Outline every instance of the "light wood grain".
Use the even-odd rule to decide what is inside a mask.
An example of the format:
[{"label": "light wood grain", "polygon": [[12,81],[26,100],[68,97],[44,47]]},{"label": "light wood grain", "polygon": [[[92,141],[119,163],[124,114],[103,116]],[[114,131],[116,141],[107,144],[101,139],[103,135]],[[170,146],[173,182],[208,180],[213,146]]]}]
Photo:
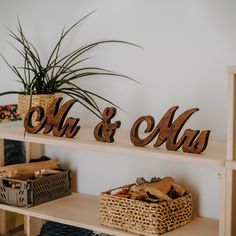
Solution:
[{"label": "light wood grain", "polygon": [[216,220],[212,220],[201,218],[195,218],[192,222],[188,224],[183,227],[174,230],[174,231],[167,233],[163,234],[166,236],[218,236],[219,234],[218,226],[218,222]]},{"label": "light wood grain", "polygon": [[224,142],[210,140],[207,148],[202,154],[197,154],[185,153],[181,151],[169,151],[164,148],[153,148],[152,144],[145,147],[135,147],[129,139],[129,133],[122,131],[117,131],[115,143],[108,143],[98,142],[94,139],[93,134],[93,129],[89,128],[82,127],[78,135],[71,139],[62,137],[55,137],[51,135],[35,134],[26,134],[24,138],[24,130],[20,125],[15,127],[0,127],[0,138],[4,138],[16,140],[20,140],[28,142],[53,145],[70,148],[77,148],[97,151],[114,153],[123,154],[127,156],[136,156],[166,160],[171,161],[177,161],[196,164],[209,165],[223,167],[226,157],[226,146]]},{"label": "light wood grain", "polygon": [[236,211],[234,208],[235,204],[234,203],[236,199],[234,188],[233,186],[235,183],[233,171],[236,167],[235,163],[236,157],[236,128],[235,130],[236,124],[235,120],[236,118],[236,66],[228,67],[229,80],[228,85],[228,105],[227,128],[227,150],[226,160],[225,190],[225,199],[222,199],[223,202],[225,200],[225,219],[221,219],[225,221],[224,231],[222,234],[222,236],[228,235],[227,236],[235,235],[236,229],[232,230],[232,222],[235,217]]},{"label": "light wood grain", "polygon": [[4,164],[4,140],[2,139],[0,139],[0,166],[3,166]]},{"label": "light wood grain", "polygon": [[24,220],[24,231],[25,235],[29,236],[33,236],[40,235],[41,228],[43,224],[44,223],[46,223],[41,219],[37,219],[39,218],[32,217],[28,215],[25,215]]},{"label": "light wood grain", "polygon": [[[177,161],[196,164],[224,167],[226,158],[226,150],[224,142],[210,141],[206,150],[201,154],[191,154],[180,151],[175,152],[166,150],[163,148],[154,149],[152,145],[144,147],[136,147],[132,145],[129,139],[129,133],[127,132],[118,131],[116,135],[116,141],[112,144],[97,142],[93,137],[93,129],[82,127],[77,136],[72,139],[59,137],[55,137],[51,135],[35,134],[27,134],[24,137],[24,131],[20,124],[13,127],[0,127],[0,138],[5,138],[15,140],[19,140],[37,144],[46,144],[60,146],[68,148],[80,148],[90,150],[123,154],[129,156],[152,158],[171,161]],[[54,221],[61,223],[72,225],[97,231],[113,235],[122,236],[135,235],[130,233],[114,229],[100,225],[99,220],[99,197],[77,194],[73,194],[73,195],[30,208],[19,208],[2,204],[0,204],[0,209],[12,211],[31,217]],[[191,223],[185,226],[166,234],[169,236],[195,236],[199,235],[206,236],[217,236],[219,233],[218,221],[199,218],[195,218]],[[28,235],[30,235],[30,229],[32,225],[28,225]]]},{"label": "light wood grain", "polygon": [[226,161],[225,165],[227,169],[236,170],[236,161]]},{"label": "light wood grain", "polygon": [[20,172],[21,171],[32,171],[30,172],[40,169],[57,169],[59,166],[59,162],[55,160],[46,160],[48,161],[43,161],[31,163],[24,163],[11,165],[5,166],[0,167],[0,172],[8,172],[16,170]]},{"label": "light wood grain", "polygon": [[227,69],[228,74],[236,74],[236,65],[231,65],[233,66],[228,66]]},{"label": "light wood grain", "polygon": [[[71,196],[65,197],[33,207],[29,208],[21,208],[0,204],[0,209],[12,211],[27,215],[33,217],[57,222],[71,225],[79,227],[85,228],[109,234],[119,236],[130,236],[135,234],[130,233],[123,231],[118,230],[100,225],[99,216],[99,197],[89,195],[74,193]],[[171,236],[218,236],[218,220],[213,220],[201,218],[194,218],[192,222],[187,225],[166,234],[164,235]]]},{"label": "light wood grain", "polygon": [[0,210],[0,220],[1,218],[0,223],[0,235],[4,235],[6,232],[6,211]]},{"label": "light wood grain", "polygon": [[222,167],[220,171],[220,203],[219,210],[220,208],[219,214],[220,212],[219,219],[220,219],[219,224],[219,236],[224,236],[226,231],[226,209],[226,175],[227,169],[224,167]]}]

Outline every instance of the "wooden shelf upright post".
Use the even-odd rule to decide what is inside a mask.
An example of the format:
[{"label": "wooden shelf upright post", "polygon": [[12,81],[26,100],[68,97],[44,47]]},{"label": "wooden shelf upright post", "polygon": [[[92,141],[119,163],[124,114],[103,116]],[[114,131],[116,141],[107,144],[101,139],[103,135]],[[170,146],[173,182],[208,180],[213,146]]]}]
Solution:
[{"label": "wooden shelf upright post", "polygon": [[225,199],[221,199],[225,204],[225,215],[224,220],[225,224],[224,229],[224,235],[229,236],[236,234],[236,227],[233,223],[236,219],[236,209],[235,211],[236,206],[235,202],[236,198],[236,191],[234,187],[236,183],[236,175],[234,165],[235,160],[236,162],[236,66],[228,67],[229,80],[228,81],[228,108],[227,139],[227,149],[226,160],[225,183]]}]

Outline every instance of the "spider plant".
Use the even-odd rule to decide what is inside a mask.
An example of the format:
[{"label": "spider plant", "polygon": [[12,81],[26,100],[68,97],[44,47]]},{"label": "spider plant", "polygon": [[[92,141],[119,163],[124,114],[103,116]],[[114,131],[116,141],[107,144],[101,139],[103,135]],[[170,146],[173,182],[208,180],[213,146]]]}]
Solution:
[{"label": "spider plant", "polygon": [[64,39],[68,34],[73,29],[94,12],[91,12],[67,29],[64,27],[57,42],[45,63],[42,62],[40,55],[36,48],[26,37],[22,28],[19,18],[18,21],[17,33],[14,33],[12,30],[8,29],[9,36],[20,45],[20,49],[13,44],[11,44],[13,47],[20,55],[23,59],[23,65],[19,67],[10,64],[5,57],[1,53],[1,56],[10,69],[15,73],[18,78],[18,82],[22,85],[23,89],[20,91],[9,91],[0,93],[0,96],[11,94],[23,94],[27,95],[61,93],[75,99],[94,114],[100,118],[102,117],[101,111],[97,104],[96,99],[100,99],[117,107],[115,104],[102,96],[94,93],[94,92],[86,90],[80,87],[78,81],[80,78],[103,75],[104,76],[113,76],[126,78],[133,81],[136,81],[129,77],[103,68],[91,66],[83,66],[82,62],[91,59],[87,54],[93,49],[100,45],[112,43],[118,43],[132,45],[138,47],[138,45],[128,42],[120,40],[102,40],[86,45],[80,47],[67,54],[62,56],[61,47]]}]

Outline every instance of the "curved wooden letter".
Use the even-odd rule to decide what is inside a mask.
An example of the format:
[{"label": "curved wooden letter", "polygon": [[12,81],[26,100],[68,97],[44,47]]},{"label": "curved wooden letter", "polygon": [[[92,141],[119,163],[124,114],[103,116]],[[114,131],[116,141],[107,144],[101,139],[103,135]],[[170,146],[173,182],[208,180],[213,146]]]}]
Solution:
[{"label": "curved wooden letter", "polygon": [[[167,111],[155,128],[155,119],[151,116],[144,116],[137,119],[131,129],[130,136],[131,142],[136,146],[144,146],[148,144],[157,136],[157,139],[153,147],[158,147],[162,145],[162,144],[166,142],[166,146],[167,150],[171,150],[176,151],[183,145],[182,150],[185,152],[196,153],[200,153],[205,150],[208,142],[210,131],[206,130],[201,132],[201,134],[199,130],[195,130],[187,129],[179,140],[177,140],[180,132],[183,127],[192,114],[199,110],[198,108],[193,108],[188,110],[183,113],[173,122],[175,113],[179,106],[174,106]],[[144,132],[146,133],[150,133],[146,138],[140,138],[138,133],[140,126],[145,120],[147,126]]]},{"label": "curved wooden letter", "polygon": [[106,142],[110,143],[114,142],[114,137],[116,130],[116,129],[120,127],[121,123],[120,121],[116,121],[113,123],[111,123],[111,119],[116,115],[116,108],[114,107],[107,107],[103,112],[103,120],[99,123],[97,125],[94,130],[94,136],[97,141]]},{"label": "curved wooden letter", "polygon": [[[45,125],[47,120],[45,116],[44,115],[44,109],[40,106],[35,106],[37,107],[32,107],[30,111],[29,111],[25,117],[24,124],[25,128],[27,132],[35,134],[36,133],[41,131]],[[33,115],[36,111],[37,116],[35,121],[39,122],[35,127],[32,123],[32,119]]]},{"label": "curved wooden letter", "polygon": [[[72,99],[66,102],[60,107],[60,102],[61,104],[62,98],[60,97],[54,100],[48,109],[46,115],[44,110],[41,106],[33,107],[31,109],[27,115],[24,122],[26,131],[30,133],[36,133],[40,131],[44,128],[43,134],[47,134],[52,131],[53,135],[56,136],[60,137],[64,135],[69,138],[71,138],[75,136],[81,127],[77,125],[79,121],[79,118],[74,118],[70,117],[66,119],[66,117],[73,104],[78,100]],[[36,121],[39,122],[36,126],[33,126],[32,121],[32,117],[35,111],[36,113],[37,111],[37,116]]]}]

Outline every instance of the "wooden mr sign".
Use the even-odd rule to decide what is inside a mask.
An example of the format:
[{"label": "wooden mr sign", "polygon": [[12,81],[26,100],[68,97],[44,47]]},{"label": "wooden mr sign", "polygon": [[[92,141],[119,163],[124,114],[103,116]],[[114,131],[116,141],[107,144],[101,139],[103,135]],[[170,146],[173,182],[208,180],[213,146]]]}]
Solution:
[{"label": "wooden mr sign", "polygon": [[[60,104],[62,100],[61,96],[60,98],[55,99],[46,112],[41,106],[32,107],[25,118],[24,123],[25,128],[27,132],[32,133],[39,133],[44,127],[43,133],[47,134],[51,132],[54,136],[61,137],[64,135],[68,138],[72,138],[76,135],[80,128],[81,127],[76,125],[79,123],[79,118],[66,117],[73,104],[78,101],[76,99],[72,99],[66,102],[60,107]],[[116,121],[113,123],[111,123],[111,119],[115,116],[116,112],[116,107],[106,107],[103,113],[103,118],[101,122],[95,127],[94,132],[94,136],[97,141],[106,142],[110,143],[115,141],[113,137],[115,135],[116,129],[120,127],[121,123],[120,121]],[[35,122],[33,122],[33,115],[36,114]]]},{"label": "wooden mr sign", "polygon": [[[178,139],[178,137],[184,125],[193,113],[199,110],[198,108],[193,108],[186,111],[173,121],[175,113],[179,106],[175,106],[170,108],[161,119],[155,128],[155,119],[151,116],[143,116],[136,120],[131,129],[130,136],[131,142],[136,146],[140,146],[142,147],[148,144],[157,136],[157,139],[153,147],[158,147],[166,142],[166,146],[167,150],[171,150],[176,151],[182,146],[182,151],[190,153],[196,153],[198,154],[204,151],[207,145],[209,137],[210,131],[208,130],[201,131],[197,130],[187,129],[183,132],[182,136]],[[145,138],[140,138],[138,133],[140,126],[145,120],[147,126],[143,133],[151,133]]]},{"label": "wooden mr sign", "polygon": [[[24,124],[26,131],[30,133],[36,133],[40,131],[44,128],[43,134],[47,134],[52,131],[53,135],[56,136],[60,137],[64,135],[68,138],[72,138],[76,135],[80,128],[80,126],[77,126],[78,122],[79,122],[79,118],[74,118],[70,117],[65,120],[66,117],[73,104],[78,101],[76,99],[72,99],[66,102],[59,108],[62,98],[60,97],[55,99],[48,109],[46,113],[45,113],[44,109],[40,106],[32,107],[26,117],[25,116]],[[37,116],[36,119],[37,124],[33,126],[32,119],[33,115],[36,111]]]}]

